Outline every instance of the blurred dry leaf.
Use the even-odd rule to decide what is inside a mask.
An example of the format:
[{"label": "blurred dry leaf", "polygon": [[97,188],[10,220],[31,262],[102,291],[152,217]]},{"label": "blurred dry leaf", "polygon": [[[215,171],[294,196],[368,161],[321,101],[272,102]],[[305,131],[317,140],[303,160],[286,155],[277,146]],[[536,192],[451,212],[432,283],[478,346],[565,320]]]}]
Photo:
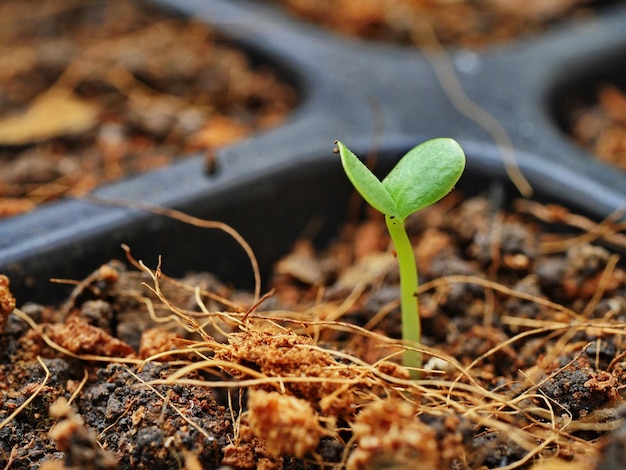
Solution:
[{"label": "blurred dry leaf", "polygon": [[18,115],[7,116],[0,120],[0,145],[22,145],[42,141],[56,137],[80,133],[90,129],[96,124],[99,112],[98,107],[77,98],[67,89],[53,88],[38,96],[30,105],[26,111]]}]

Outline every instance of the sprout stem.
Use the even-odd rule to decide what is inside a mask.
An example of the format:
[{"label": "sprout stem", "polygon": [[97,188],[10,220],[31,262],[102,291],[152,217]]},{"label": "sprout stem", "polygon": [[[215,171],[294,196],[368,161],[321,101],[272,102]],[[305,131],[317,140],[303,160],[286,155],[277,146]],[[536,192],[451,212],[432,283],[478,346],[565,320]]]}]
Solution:
[{"label": "sprout stem", "polygon": [[[399,268],[400,275],[402,338],[412,346],[418,346],[421,342],[421,330],[418,301],[417,297],[418,283],[417,267],[413,250],[402,219],[396,216],[391,216],[386,214],[385,219],[390,235],[395,247]],[[419,379],[422,365],[422,356],[421,352],[413,350],[404,351],[403,362],[404,366],[409,368],[412,379]]]}]

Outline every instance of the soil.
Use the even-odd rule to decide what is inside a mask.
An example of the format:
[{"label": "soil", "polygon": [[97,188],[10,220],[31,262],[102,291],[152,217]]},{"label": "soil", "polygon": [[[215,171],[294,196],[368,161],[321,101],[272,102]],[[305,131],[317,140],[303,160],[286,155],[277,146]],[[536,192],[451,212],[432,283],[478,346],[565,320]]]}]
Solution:
[{"label": "soil", "polygon": [[[411,217],[407,223],[420,269],[419,301],[422,314],[424,367],[420,380],[412,381],[401,360],[398,270],[382,217],[371,213],[364,221],[346,223],[334,244],[320,250],[304,239],[276,264],[268,295],[259,301],[203,272],[175,282],[159,270],[113,261],[95,270],[62,306],[40,306],[20,300],[17,310],[6,279],[0,281],[0,467],[15,469],[164,469],[168,468],[357,469],[402,468],[455,469],[500,468],[624,468],[623,392],[626,382],[623,335],[626,324],[626,273],[616,253],[595,243],[603,239],[626,248],[625,236],[555,206],[517,200],[511,212],[503,212],[485,197],[464,199],[454,192],[438,204]],[[552,224],[587,229],[578,234],[556,235]]]},{"label": "soil", "polygon": [[433,36],[426,31],[431,30],[440,44],[472,48],[479,48],[542,32],[565,19],[582,19],[594,14],[598,7],[623,3],[623,0],[533,0],[529,1],[509,0],[465,0],[455,1],[401,0],[390,3],[384,0],[365,0],[358,2],[351,0],[271,0],[284,6],[295,15],[346,35],[380,41],[428,46],[432,44]]},{"label": "soil", "polygon": [[601,160],[622,170],[626,171],[626,92],[615,84],[606,82],[597,85],[590,100],[579,97],[570,103],[570,111],[565,126],[576,142],[581,146]]},{"label": "soil", "polygon": [[0,8],[0,218],[32,210],[37,204],[67,195],[76,196],[115,179],[167,165],[174,158],[200,152],[206,156],[209,169],[214,150],[257,131],[276,125],[287,115],[297,100],[295,91],[281,79],[279,72],[256,58],[251,58],[202,23],[173,17],[148,3],[124,0],[5,0]]}]

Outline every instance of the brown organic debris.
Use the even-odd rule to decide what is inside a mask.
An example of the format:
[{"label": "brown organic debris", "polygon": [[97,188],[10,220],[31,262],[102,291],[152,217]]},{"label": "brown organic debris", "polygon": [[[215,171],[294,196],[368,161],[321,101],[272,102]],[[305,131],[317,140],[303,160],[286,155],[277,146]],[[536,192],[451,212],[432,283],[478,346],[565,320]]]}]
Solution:
[{"label": "brown organic debris", "polygon": [[132,358],[137,356],[129,345],[105,332],[100,328],[91,325],[83,318],[76,315],[71,315],[65,323],[54,324],[48,325],[46,329],[49,337],[60,346],[75,354],[82,355],[88,354],[109,357]]},{"label": "brown organic debris", "polygon": [[13,296],[9,288],[10,281],[8,277],[4,275],[0,274],[0,335],[3,331],[9,315],[12,313],[15,308],[16,304],[16,300]]},{"label": "brown organic debris", "polygon": [[382,468],[418,468],[435,470],[441,468],[441,457],[436,438],[435,432],[416,417],[416,409],[408,402],[396,400],[380,400],[369,405],[359,413],[353,425],[354,440],[357,447],[351,454],[347,464],[348,470],[360,470]]},{"label": "brown organic debris", "polygon": [[228,465],[238,469],[249,469],[278,470],[283,468],[283,458],[271,456],[266,445],[265,441],[255,436],[251,428],[243,418],[237,434],[237,442],[225,446],[223,450],[224,456],[221,462],[224,465]]},{"label": "brown organic debris", "polygon": [[[216,352],[215,359],[251,367],[268,377],[275,377],[279,383],[284,378],[284,387],[296,397],[306,400],[315,406],[320,407],[327,413],[344,413],[351,409],[350,404],[355,401],[354,389],[348,388],[342,393],[342,385],[356,379],[357,375],[356,369],[340,365],[332,356],[330,352],[319,349],[311,338],[298,335],[291,331],[272,327],[263,327],[232,334],[228,337],[230,347]],[[225,369],[236,379],[246,378],[245,374],[236,369]],[[308,378],[312,380],[297,380]]]},{"label": "brown organic debris", "polygon": [[112,470],[117,468],[117,463],[115,458],[100,447],[96,435],[93,431],[86,428],[83,422],[64,398],[60,398],[50,406],[50,417],[59,420],[49,431],[50,438],[54,440],[58,448],[66,453],[63,468],[67,470]]},{"label": "brown organic debris", "polygon": [[293,455],[300,458],[313,451],[317,446],[320,438],[325,433],[318,421],[318,417],[308,401],[303,400],[276,392],[267,392],[260,390],[252,390],[249,395],[248,402],[249,415],[248,419],[252,430],[256,436],[264,440],[270,453],[276,457],[283,455]]},{"label": "brown organic debris", "polygon": [[[161,328],[149,328],[143,332],[140,343],[139,352],[139,357],[145,359],[164,352],[177,350],[179,348],[181,336],[179,334],[165,330]],[[160,355],[158,360],[165,361],[172,360],[173,356],[169,355]]]},{"label": "brown organic debris", "polygon": [[571,108],[566,110],[569,130],[576,142],[601,160],[622,170],[626,170],[626,92],[613,83],[600,83],[597,87],[592,100],[585,99],[581,96],[574,97],[576,102],[572,104]]}]

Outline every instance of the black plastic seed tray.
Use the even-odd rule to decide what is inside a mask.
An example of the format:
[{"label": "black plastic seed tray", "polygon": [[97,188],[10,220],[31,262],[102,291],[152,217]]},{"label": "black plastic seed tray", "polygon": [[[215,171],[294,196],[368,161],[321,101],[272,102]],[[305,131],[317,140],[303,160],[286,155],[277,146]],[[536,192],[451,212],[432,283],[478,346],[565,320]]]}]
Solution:
[{"label": "black plastic seed tray", "polygon": [[[301,103],[284,125],[219,152],[215,172],[207,173],[201,156],[181,161],[165,169],[128,179],[95,191],[99,197],[121,199],[175,208],[197,216],[227,222],[241,232],[254,249],[265,272],[297,237],[310,230],[321,241],[333,234],[344,215],[350,189],[331,148],[338,137],[361,156],[375,149],[382,173],[406,150],[429,137],[448,136],[457,139],[466,151],[469,166],[460,186],[469,191],[485,190],[493,181],[502,182],[510,197],[517,191],[509,182],[501,152],[492,135],[452,105],[430,60],[414,48],[342,38],[292,18],[268,3],[237,0],[161,0],[156,2],[176,14],[193,15],[213,25],[258,58],[276,65],[300,90]],[[626,203],[626,174],[594,159],[570,141],[557,124],[568,96],[587,92],[597,81],[606,79],[626,86],[626,7],[611,6],[588,20],[564,23],[546,33],[477,52],[448,48],[447,56],[466,95],[501,123],[514,145],[517,165],[539,199],[558,202],[600,220]],[[252,273],[243,252],[231,238],[218,232],[198,229],[147,211],[72,200],[50,203],[31,213],[0,222],[0,271],[9,275],[19,302],[60,297],[64,289],[49,282],[50,277],[80,278],[107,260],[124,256],[119,244],[128,243],[135,256],[154,266],[160,253],[164,256],[164,269],[173,275],[188,270],[209,270],[239,285],[252,284]]]}]

